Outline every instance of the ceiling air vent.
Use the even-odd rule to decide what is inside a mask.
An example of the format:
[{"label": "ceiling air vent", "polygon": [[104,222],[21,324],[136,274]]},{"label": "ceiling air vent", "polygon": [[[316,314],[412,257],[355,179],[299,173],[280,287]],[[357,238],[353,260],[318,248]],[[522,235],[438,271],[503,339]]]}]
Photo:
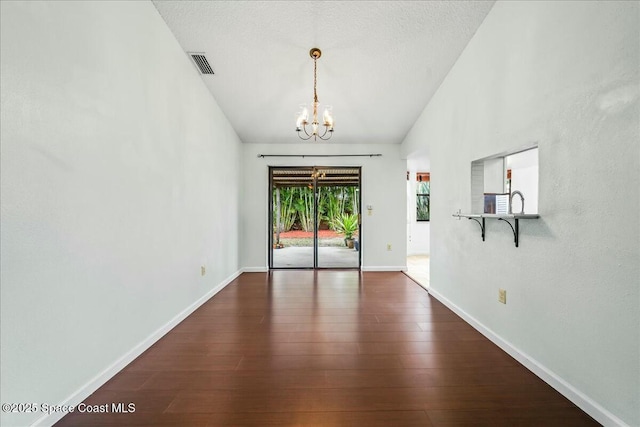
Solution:
[{"label": "ceiling air vent", "polygon": [[204,54],[205,53],[189,53],[193,61],[198,68],[202,74],[208,74],[213,75],[214,73]]}]

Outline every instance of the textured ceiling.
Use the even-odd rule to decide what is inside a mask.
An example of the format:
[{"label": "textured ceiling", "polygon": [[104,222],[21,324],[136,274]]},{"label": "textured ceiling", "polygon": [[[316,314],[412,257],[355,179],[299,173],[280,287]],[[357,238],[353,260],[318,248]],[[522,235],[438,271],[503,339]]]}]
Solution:
[{"label": "textured ceiling", "polygon": [[320,103],[333,106],[335,131],[330,143],[400,143],[432,96],[493,5],[493,1],[243,1],[153,1],[157,9],[186,52],[204,52],[216,74],[202,78],[244,143],[301,143],[294,131],[296,114],[300,104],[312,104],[313,62],[308,53],[311,47],[319,47],[324,54],[318,61],[318,95]]}]

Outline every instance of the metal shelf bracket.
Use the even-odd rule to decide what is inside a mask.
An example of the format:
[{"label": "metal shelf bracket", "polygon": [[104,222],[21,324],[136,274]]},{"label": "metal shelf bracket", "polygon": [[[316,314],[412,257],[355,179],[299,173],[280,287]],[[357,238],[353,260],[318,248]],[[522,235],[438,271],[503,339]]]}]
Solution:
[{"label": "metal shelf bracket", "polygon": [[511,228],[514,235],[514,237],[515,247],[519,247],[519,223],[518,218],[514,218],[515,225],[515,229],[514,227],[509,221],[504,218],[498,218],[499,221],[503,221],[507,223]]},{"label": "metal shelf bracket", "polygon": [[[519,247],[519,220],[521,219],[525,220],[540,219],[540,214],[522,214],[524,213],[516,214],[467,214],[461,213],[459,210],[452,216],[459,219],[464,218],[472,219],[478,223],[481,229],[482,236],[482,240],[485,241],[485,234],[486,230],[485,223],[485,218],[495,219],[506,222],[510,227],[514,236],[515,248]],[[509,219],[513,219],[514,223],[513,226]]]},{"label": "metal shelf bracket", "polygon": [[469,220],[473,220],[478,223],[481,229],[481,232],[482,240],[485,241],[485,218],[482,218],[482,222],[481,223],[478,219],[471,217],[468,218]]}]

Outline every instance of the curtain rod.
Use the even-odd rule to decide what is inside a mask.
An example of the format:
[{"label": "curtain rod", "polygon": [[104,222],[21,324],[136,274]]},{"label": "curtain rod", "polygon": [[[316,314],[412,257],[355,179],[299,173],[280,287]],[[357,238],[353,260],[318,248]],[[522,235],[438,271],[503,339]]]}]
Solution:
[{"label": "curtain rod", "polygon": [[292,155],[288,154],[280,155],[258,154],[257,156],[258,158],[277,157],[299,157],[303,158],[308,157],[381,157],[383,154],[353,154],[331,155]]}]

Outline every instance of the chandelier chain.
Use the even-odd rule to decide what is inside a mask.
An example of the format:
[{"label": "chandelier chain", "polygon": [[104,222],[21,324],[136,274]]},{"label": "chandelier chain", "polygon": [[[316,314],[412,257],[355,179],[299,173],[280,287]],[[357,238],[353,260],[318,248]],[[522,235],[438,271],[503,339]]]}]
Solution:
[{"label": "chandelier chain", "polygon": [[318,102],[317,93],[317,89],[316,91],[317,85],[317,58],[314,57],[314,102]]}]

